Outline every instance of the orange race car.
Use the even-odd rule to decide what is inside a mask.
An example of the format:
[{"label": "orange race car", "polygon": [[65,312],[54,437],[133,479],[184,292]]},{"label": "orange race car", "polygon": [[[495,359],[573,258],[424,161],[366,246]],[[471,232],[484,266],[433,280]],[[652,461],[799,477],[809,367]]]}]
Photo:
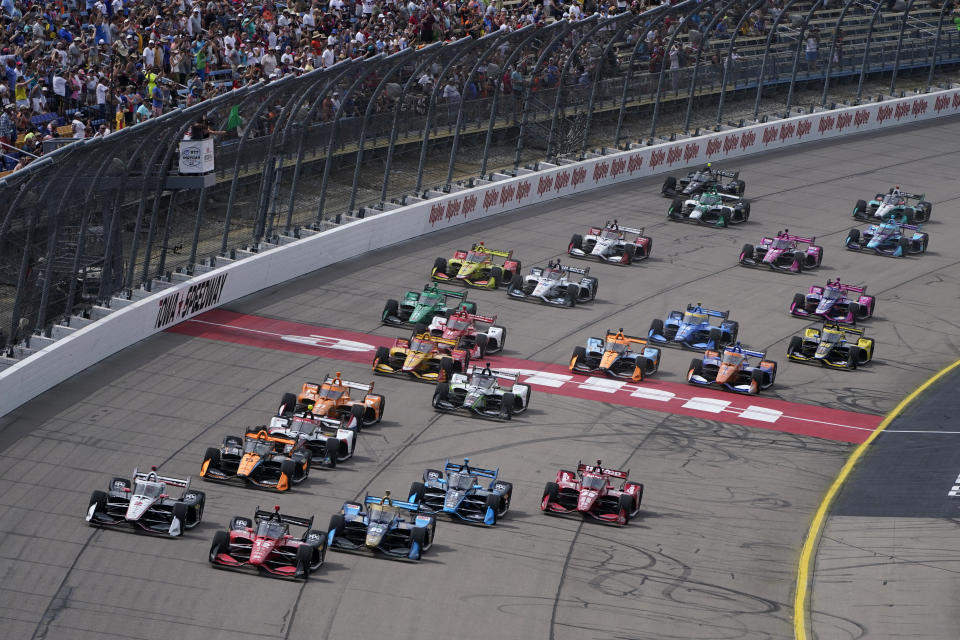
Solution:
[{"label": "orange race car", "polygon": [[312,457],[303,440],[268,433],[267,428],[252,428],[247,431],[242,439],[236,436],[227,436],[219,448],[210,447],[206,451],[200,474],[205,480],[224,481],[239,480],[258,487],[286,491],[294,484],[298,484],[308,477]]},{"label": "orange race car", "polygon": [[[382,418],[386,399],[381,395],[371,393],[375,383],[366,384],[343,380],[339,371],[332,376],[326,376],[322,384],[308,382],[303,384],[299,394],[287,393],[283,395],[278,415],[287,416],[294,414],[313,414],[309,417],[317,417],[335,420],[348,426],[355,419],[357,428],[379,423]],[[352,398],[351,390],[364,392],[363,398]]]},{"label": "orange race car", "polygon": [[392,348],[378,347],[373,364],[373,369],[376,374],[399,375],[407,375],[419,380],[429,382],[440,382],[448,380],[451,374],[465,371],[470,363],[470,352],[460,347],[458,340],[448,340],[425,332],[414,335],[411,339],[398,338]]},{"label": "orange race car", "polygon": [[[659,366],[661,354],[660,348],[649,346],[646,339],[625,335],[622,328],[617,332],[608,331],[604,339],[593,337],[587,339],[586,347],[581,346],[575,347],[569,366],[570,370],[579,373],[609,376],[638,382],[657,371]],[[634,344],[641,348],[634,351]]]}]

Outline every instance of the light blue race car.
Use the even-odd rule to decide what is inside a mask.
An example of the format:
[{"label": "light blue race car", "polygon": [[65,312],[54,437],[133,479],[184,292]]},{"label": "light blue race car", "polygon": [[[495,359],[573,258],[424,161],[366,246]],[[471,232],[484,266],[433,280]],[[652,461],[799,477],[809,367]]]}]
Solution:
[{"label": "light blue race car", "polygon": [[443,471],[428,468],[423,474],[423,481],[411,483],[409,502],[419,504],[421,512],[429,514],[447,514],[467,522],[492,526],[507,513],[511,501],[513,484],[498,479],[499,469],[487,469],[471,466],[467,457],[461,465],[446,460]]},{"label": "light blue race car", "polygon": [[929,243],[929,235],[920,231],[921,225],[906,224],[902,219],[892,215],[885,218],[882,223],[871,225],[862,232],[855,228],[851,229],[844,242],[845,246],[848,250],[863,251],[872,251],[879,255],[883,255],[895,257],[904,257],[909,254],[919,254],[925,252]]},{"label": "light blue race car", "polygon": [[[656,319],[652,321],[647,337],[651,343],[673,344],[697,350],[720,349],[724,346],[736,342],[739,329],[738,322],[729,320],[729,311],[721,311],[705,308],[699,302],[695,305],[687,305],[685,312],[671,311],[666,320]],[[711,322],[712,318],[720,319],[720,325]]]}]

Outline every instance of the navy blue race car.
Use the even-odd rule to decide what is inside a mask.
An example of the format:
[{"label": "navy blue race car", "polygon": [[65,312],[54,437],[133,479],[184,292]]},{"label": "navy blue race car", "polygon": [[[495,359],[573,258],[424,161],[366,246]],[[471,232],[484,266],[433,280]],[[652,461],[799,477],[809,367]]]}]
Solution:
[{"label": "navy blue race car", "polygon": [[346,502],[339,513],[332,516],[330,520],[327,545],[329,549],[340,551],[371,554],[379,552],[391,558],[419,561],[423,553],[431,548],[435,535],[436,521],[433,516],[421,514],[419,504],[391,499],[389,490],[383,497],[366,496],[363,503]]},{"label": "navy blue race car", "polygon": [[[719,349],[726,345],[737,341],[739,326],[737,322],[729,320],[729,311],[720,311],[704,308],[699,302],[695,305],[687,305],[685,312],[671,311],[666,320],[656,319],[652,321],[648,334],[649,342],[654,343],[675,344],[689,348],[700,350],[711,349]],[[711,323],[711,318],[720,318],[720,324],[716,325]]]},{"label": "navy blue race car", "polygon": [[447,459],[443,471],[428,468],[423,474],[423,482],[411,483],[409,502],[419,504],[421,513],[434,514],[448,514],[468,522],[492,526],[508,511],[512,495],[513,484],[498,479],[498,469],[487,469],[470,466],[469,459],[465,458],[463,464],[452,463]]}]

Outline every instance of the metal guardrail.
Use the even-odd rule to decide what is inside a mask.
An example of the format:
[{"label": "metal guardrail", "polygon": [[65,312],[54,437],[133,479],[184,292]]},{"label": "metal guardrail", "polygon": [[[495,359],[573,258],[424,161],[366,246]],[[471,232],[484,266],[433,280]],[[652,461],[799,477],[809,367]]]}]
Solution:
[{"label": "metal guardrail", "polygon": [[[0,346],[8,355],[42,345],[58,323],[119,297],[133,300],[169,283],[174,273],[193,274],[240,251],[253,251],[353,217],[372,215],[411,197],[430,197],[430,190],[457,190],[461,181],[538,160],[582,159],[593,144],[619,147],[649,123],[649,143],[668,104],[685,115],[682,130],[689,133],[695,107],[700,119],[716,107],[716,126],[722,125],[729,95],[755,91],[755,119],[764,96],[786,89],[785,112],[790,111],[796,85],[823,84],[822,106],[840,82],[857,78],[859,100],[866,74],[890,74],[892,95],[900,73],[927,70],[926,89],[932,85],[934,69],[960,62],[960,41],[943,8],[931,34],[928,9],[919,20],[920,3],[910,0],[902,13],[884,14],[880,6],[846,0],[835,22],[822,23],[850,31],[841,53],[832,41],[826,64],[808,65],[802,52],[805,32],[821,10],[821,0],[788,0],[786,7],[800,13],[782,38],[775,21],[762,41],[739,33],[760,0],[751,5],[734,0],[688,0],[644,12],[535,26],[340,63],[328,69],[248,87],[96,139],[69,144],[0,179],[0,304]],[[216,139],[214,175],[195,185],[176,174],[178,144],[203,115],[227,134]],[[673,65],[669,51],[674,44],[688,46],[692,60],[685,66]],[[659,52],[648,45],[645,33],[660,28],[666,47]],[[712,11],[702,32],[688,29],[693,14]],[[723,38],[711,31],[721,19],[736,27]]]}]

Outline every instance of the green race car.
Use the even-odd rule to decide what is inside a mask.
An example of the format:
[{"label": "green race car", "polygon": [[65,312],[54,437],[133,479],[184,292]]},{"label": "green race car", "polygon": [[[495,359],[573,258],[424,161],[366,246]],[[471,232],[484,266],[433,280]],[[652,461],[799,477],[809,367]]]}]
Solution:
[{"label": "green race car", "polygon": [[434,283],[425,285],[422,292],[408,290],[401,301],[391,299],[387,301],[382,313],[382,322],[387,325],[398,326],[415,326],[419,324],[429,325],[435,316],[443,316],[461,310],[475,315],[477,307],[476,303],[466,301],[467,291],[453,291],[441,289]]}]

